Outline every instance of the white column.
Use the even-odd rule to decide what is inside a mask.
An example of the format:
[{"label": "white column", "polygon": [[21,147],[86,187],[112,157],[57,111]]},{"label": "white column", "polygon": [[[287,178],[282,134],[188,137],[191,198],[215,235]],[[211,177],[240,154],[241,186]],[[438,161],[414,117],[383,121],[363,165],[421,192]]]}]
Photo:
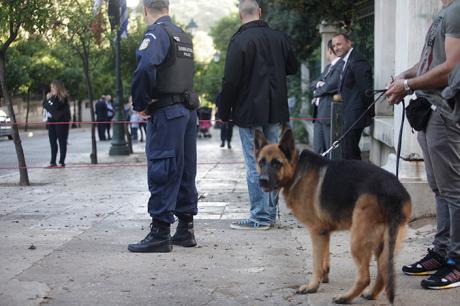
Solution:
[{"label": "white column", "polygon": [[329,40],[332,39],[335,34],[339,32],[338,26],[335,24],[329,24],[324,21],[319,25],[319,32],[321,36],[321,71],[323,71],[324,70],[328,63],[326,57],[327,45]]},{"label": "white column", "polygon": [[[435,16],[439,9],[441,0],[396,0],[396,37],[395,60],[395,73],[398,74],[416,64],[420,58],[425,39],[426,32],[431,24],[433,16]],[[423,159],[422,154],[415,135],[406,120],[403,132],[403,137],[401,149],[401,156],[405,159]],[[394,133],[394,142],[396,148],[400,129],[400,124],[402,116],[402,104],[394,107],[394,122],[395,126]],[[410,172],[404,174],[411,178],[414,173]],[[406,105],[410,99],[406,98]]]},{"label": "white column", "polygon": [[[382,2],[396,2],[396,14],[395,18],[396,30],[395,32],[394,69],[396,75],[416,64],[419,60],[425,40],[426,33],[432,22],[432,19],[440,9],[441,0],[398,0],[394,1],[380,0]],[[413,133],[406,119],[403,131],[401,150],[401,156],[399,177],[401,181],[408,190],[412,198],[413,206],[413,216],[416,217],[435,214],[434,196],[426,181],[426,176],[422,152],[416,138],[416,133]],[[397,150],[401,119],[402,119],[402,103],[394,107],[394,113],[393,117],[394,131],[393,136],[395,149]],[[395,154],[390,154],[388,158],[388,163],[383,167],[390,171],[395,172],[396,158]],[[406,105],[407,105],[409,98],[406,98]]]},{"label": "white column", "polygon": [[[374,39],[375,43],[374,54],[374,85],[375,89],[383,89],[394,73],[395,66],[396,24],[396,0],[375,0],[375,20],[374,25],[375,35]],[[393,116],[393,111],[392,106],[385,102],[376,104],[376,116]]]}]

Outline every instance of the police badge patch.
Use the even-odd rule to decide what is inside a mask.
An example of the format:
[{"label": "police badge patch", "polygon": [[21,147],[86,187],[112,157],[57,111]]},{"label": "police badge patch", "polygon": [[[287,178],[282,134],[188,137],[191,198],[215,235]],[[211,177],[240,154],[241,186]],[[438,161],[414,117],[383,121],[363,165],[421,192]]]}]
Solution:
[{"label": "police badge patch", "polygon": [[148,46],[150,42],[150,39],[146,38],[142,41],[142,42],[139,48],[140,51],[146,49]]}]

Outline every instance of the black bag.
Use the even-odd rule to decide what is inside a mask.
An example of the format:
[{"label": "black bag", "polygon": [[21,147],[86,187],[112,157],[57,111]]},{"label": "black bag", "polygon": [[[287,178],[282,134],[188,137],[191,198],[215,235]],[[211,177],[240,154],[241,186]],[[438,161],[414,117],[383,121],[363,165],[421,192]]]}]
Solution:
[{"label": "black bag", "polygon": [[406,116],[412,128],[417,131],[425,131],[430,117],[432,112],[431,105],[428,100],[422,97],[418,97],[418,98],[414,100],[410,100],[409,104],[406,108]]},{"label": "black bag", "polygon": [[188,109],[193,110],[197,109],[200,105],[200,101],[198,95],[193,91],[186,91],[184,94],[185,101],[185,105]]}]

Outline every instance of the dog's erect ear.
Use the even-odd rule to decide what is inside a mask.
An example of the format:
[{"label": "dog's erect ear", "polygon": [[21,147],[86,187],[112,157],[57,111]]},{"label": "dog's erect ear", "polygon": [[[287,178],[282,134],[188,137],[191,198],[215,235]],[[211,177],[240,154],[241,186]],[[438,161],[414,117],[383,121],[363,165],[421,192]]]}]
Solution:
[{"label": "dog's erect ear", "polygon": [[255,143],[254,149],[255,147],[255,155],[257,159],[261,149],[268,144],[268,143],[262,131],[256,129],[255,132],[254,145]]},{"label": "dog's erect ear", "polygon": [[280,140],[279,146],[280,150],[285,154],[286,158],[290,161],[294,157],[296,148],[295,147],[295,143],[292,131],[291,129],[286,129],[282,135],[281,142]]},{"label": "dog's erect ear", "polygon": [[285,135],[284,134],[288,129],[292,129],[291,128],[287,122],[285,124],[284,122],[281,126],[281,135]]}]

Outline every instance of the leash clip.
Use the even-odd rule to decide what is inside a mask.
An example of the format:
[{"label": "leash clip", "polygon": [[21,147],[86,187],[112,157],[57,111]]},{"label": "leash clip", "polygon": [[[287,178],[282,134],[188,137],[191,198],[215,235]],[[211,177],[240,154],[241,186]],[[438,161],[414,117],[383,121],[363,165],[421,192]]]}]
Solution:
[{"label": "leash clip", "polygon": [[339,147],[340,141],[341,140],[336,140],[329,149],[322,153],[321,156],[323,156],[323,157],[327,155],[333,150],[334,150]]}]

